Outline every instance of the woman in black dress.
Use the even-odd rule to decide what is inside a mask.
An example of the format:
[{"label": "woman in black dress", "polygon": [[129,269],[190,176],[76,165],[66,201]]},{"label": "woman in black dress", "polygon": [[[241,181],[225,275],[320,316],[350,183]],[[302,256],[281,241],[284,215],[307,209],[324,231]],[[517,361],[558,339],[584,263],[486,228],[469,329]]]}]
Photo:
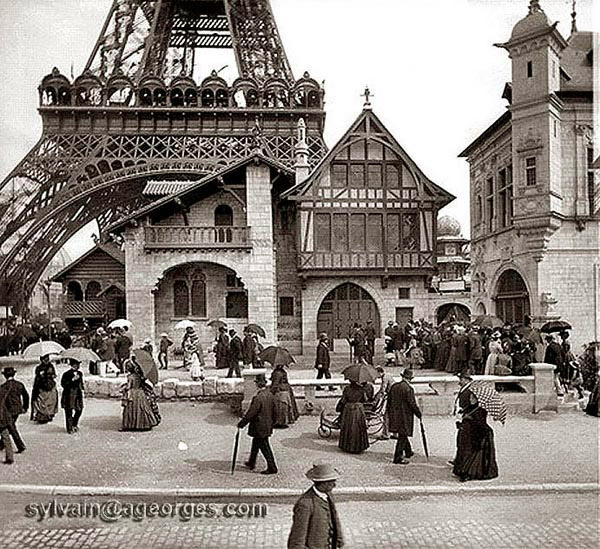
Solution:
[{"label": "woman in black dress", "polygon": [[342,396],[336,407],[336,411],[341,413],[341,427],[339,441],[339,448],[344,451],[350,453],[361,453],[369,447],[366,419],[363,406],[367,399],[364,387],[350,380],[350,385],[345,387]]},{"label": "woman in black dress", "polygon": [[286,428],[298,419],[299,414],[292,389],[288,381],[288,377],[283,365],[277,365],[271,375],[271,391],[275,398],[275,402],[274,427],[279,428]]},{"label": "woman in black dress", "polygon": [[147,393],[146,382],[140,367],[134,360],[128,359],[125,363],[128,373],[127,384],[123,396],[122,402],[123,410],[121,431],[149,431],[160,423],[160,417],[156,412],[159,410],[153,408],[153,404]]},{"label": "woman in black dress", "polygon": [[454,461],[453,474],[459,477],[460,481],[475,480],[485,480],[495,478],[499,475],[495,456],[494,437],[493,431],[487,423],[487,411],[478,405],[477,398],[466,385],[459,393],[458,399],[459,413],[460,420],[457,424],[459,430],[457,440],[457,453]]},{"label": "woman in black dress", "polygon": [[36,422],[41,424],[51,422],[58,411],[58,394],[56,386],[56,371],[50,360],[50,355],[45,355],[40,358],[40,363],[35,370],[33,387],[32,392],[31,419]]}]

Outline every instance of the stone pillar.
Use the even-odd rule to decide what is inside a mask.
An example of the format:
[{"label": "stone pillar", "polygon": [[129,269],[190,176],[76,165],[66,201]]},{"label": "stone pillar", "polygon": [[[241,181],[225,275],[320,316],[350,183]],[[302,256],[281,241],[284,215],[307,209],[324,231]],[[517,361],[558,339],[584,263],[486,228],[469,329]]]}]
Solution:
[{"label": "stone pillar", "polygon": [[550,364],[542,363],[531,363],[534,376],[534,408],[532,412],[537,413],[543,410],[547,410],[558,411],[558,400],[555,388],[554,379],[554,372],[555,366]]},{"label": "stone pillar", "polygon": [[275,259],[273,235],[272,187],[269,167],[263,164],[249,164],[246,169],[247,215],[247,222],[251,232],[252,252],[247,271],[247,278],[244,282],[248,291],[248,310],[249,322],[258,323],[266,330],[266,342],[276,342],[277,336],[277,314],[275,272]]}]

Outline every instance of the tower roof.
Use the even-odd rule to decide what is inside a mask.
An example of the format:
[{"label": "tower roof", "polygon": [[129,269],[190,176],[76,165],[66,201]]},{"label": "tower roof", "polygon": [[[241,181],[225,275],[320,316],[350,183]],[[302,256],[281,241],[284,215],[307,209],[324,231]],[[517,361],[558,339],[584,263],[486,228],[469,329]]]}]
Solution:
[{"label": "tower roof", "polygon": [[529,11],[528,15],[519,21],[514,27],[511,36],[511,40],[514,40],[540,31],[547,30],[551,25],[547,16],[541,7],[539,0],[531,0],[529,7]]}]

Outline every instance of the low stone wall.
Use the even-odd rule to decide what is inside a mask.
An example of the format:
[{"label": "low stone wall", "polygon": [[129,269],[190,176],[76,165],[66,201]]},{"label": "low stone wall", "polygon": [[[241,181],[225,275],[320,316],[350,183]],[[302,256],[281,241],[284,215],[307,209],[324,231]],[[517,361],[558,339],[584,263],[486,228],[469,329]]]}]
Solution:
[{"label": "low stone wall", "polygon": [[[159,400],[174,400],[184,399],[206,401],[221,401],[235,399],[240,400],[243,396],[243,380],[239,378],[208,377],[202,381],[185,381],[175,378],[166,379],[159,382],[155,387],[155,392]],[[104,377],[88,375],[84,377],[85,392],[87,397],[112,398],[122,398],[122,389],[126,381],[126,377]]]}]

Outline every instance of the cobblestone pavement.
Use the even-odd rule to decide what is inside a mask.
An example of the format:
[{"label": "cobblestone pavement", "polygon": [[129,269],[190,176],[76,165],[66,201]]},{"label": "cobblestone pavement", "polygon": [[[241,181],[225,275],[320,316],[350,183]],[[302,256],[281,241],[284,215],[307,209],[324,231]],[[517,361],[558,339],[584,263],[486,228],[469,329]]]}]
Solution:
[{"label": "cobblestone pavement", "polygon": [[[367,548],[434,548],[439,547],[490,548],[597,548],[599,543],[597,494],[545,494],[533,496],[497,496],[460,498],[456,496],[419,497],[395,502],[345,502],[338,505],[347,547]],[[1,518],[0,545],[3,549],[46,548],[79,548],[104,549],[197,547],[202,549],[235,548],[285,548],[291,521],[291,505],[270,505],[266,518],[197,519],[183,524],[177,519],[150,519],[140,522],[123,521],[112,525],[89,520],[53,519],[37,522],[35,518],[25,518],[23,509],[29,501],[16,495],[10,503],[10,511]]]}]

